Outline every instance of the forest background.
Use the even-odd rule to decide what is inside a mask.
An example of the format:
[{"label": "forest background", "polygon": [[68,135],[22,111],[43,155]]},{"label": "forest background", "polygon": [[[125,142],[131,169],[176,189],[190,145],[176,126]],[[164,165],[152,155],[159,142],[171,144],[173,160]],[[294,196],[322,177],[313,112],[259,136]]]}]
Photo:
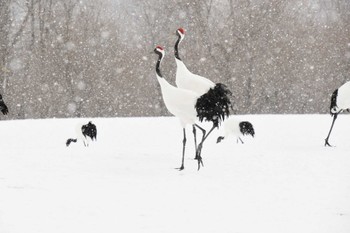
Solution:
[{"label": "forest background", "polygon": [[163,45],[167,51],[163,66],[163,75],[175,85],[175,74],[174,45],[177,38],[175,30],[182,26],[186,31],[186,36],[180,47],[180,54],[190,70],[217,82],[225,83],[233,91],[234,114],[300,114],[325,113],[329,112],[330,96],[334,90],[350,79],[350,1],[346,0],[166,0],[159,1],[152,0],[0,0],[0,91],[11,112],[4,119],[85,117],[114,117],[165,116],[169,114],[164,105],[155,75],[156,55],[151,53],[156,45]]}]

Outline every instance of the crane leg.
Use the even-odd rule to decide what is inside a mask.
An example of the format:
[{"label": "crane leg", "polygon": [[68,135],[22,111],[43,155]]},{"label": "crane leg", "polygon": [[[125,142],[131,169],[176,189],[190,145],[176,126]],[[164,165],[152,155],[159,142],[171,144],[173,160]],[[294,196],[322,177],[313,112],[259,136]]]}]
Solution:
[{"label": "crane leg", "polygon": [[194,137],[195,149],[195,158],[193,159],[196,159],[198,147],[197,143],[196,132],[196,128],[193,124],[193,133]]},{"label": "crane leg", "polygon": [[177,169],[180,170],[180,171],[184,169],[184,160],[185,154],[186,140],[187,142],[186,136],[186,132],[184,127],[183,130],[183,144],[182,159],[182,163],[180,168]]},{"label": "crane leg", "polygon": [[[206,131],[205,129],[196,124],[192,127],[195,128],[195,127],[199,128],[202,132],[202,141],[203,141],[205,137]],[[199,146],[202,144],[197,145],[196,138],[195,139],[196,147],[196,151],[195,160],[198,160],[198,154],[200,153],[198,153],[200,149]]]},{"label": "crane leg", "polygon": [[336,118],[337,120],[338,113],[336,113],[335,115],[334,113],[333,119],[330,130],[329,131],[327,138],[325,140],[325,146],[329,146],[332,147],[329,143],[328,141],[334,125]]},{"label": "crane leg", "polygon": [[[201,165],[204,166],[201,155],[201,152],[203,145],[204,142],[211,133],[216,127],[214,124],[213,126],[207,134],[206,135],[204,130],[202,140],[198,146],[197,154],[196,157],[198,161],[198,170],[199,170]],[[200,126],[195,125],[198,127]]]}]

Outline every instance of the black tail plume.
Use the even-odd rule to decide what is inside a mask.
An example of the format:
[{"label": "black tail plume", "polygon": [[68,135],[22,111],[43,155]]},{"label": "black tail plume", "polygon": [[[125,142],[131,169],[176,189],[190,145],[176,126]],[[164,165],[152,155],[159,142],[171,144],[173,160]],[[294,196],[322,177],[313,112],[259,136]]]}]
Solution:
[{"label": "black tail plume", "polygon": [[97,129],[95,123],[94,125],[91,121],[87,124],[82,126],[82,133],[85,137],[87,136],[91,138],[91,140],[96,140],[97,138]]},{"label": "black tail plume", "polygon": [[8,109],[6,105],[4,105],[0,106],[0,108],[1,112],[5,115],[8,114]]},{"label": "black tail plume", "polygon": [[250,122],[246,121],[243,121],[239,123],[239,127],[242,134],[243,135],[252,135],[250,136],[254,137],[255,133],[253,126]]},{"label": "black tail plume", "polygon": [[8,114],[8,108],[2,98],[2,96],[0,93],[0,110],[4,115]]},{"label": "black tail plume", "polygon": [[218,83],[206,93],[201,96],[197,101],[195,107],[200,121],[209,121],[213,122],[214,126],[218,127],[221,122],[227,117],[228,117],[232,108],[232,104],[230,100],[230,95],[231,97],[232,93],[225,84]]}]

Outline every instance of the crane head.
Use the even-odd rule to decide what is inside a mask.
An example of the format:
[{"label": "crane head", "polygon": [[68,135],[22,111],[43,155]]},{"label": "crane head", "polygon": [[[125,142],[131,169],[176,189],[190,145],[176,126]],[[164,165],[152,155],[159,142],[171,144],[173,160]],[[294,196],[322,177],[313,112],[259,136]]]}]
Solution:
[{"label": "crane head", "polygon": [[158,45],[157,47],[156,45],[156,49],[155,47],[154,52],[159,52],[163,53],[164,52],[164,48],[163,47]]},{"label": "crane head", "polygon": [[176,32],[178,36],[183,37],[184,37],[185,33],[185,30],[183,28],[179,28],[179,30],[178,28]]}]

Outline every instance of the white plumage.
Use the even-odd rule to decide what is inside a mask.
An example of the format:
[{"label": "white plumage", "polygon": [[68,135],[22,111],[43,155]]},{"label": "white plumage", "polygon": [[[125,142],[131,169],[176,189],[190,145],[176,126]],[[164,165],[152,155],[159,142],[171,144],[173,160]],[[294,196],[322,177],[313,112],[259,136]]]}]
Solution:
[{"label": "white plumage", "polygon": [[329,138],[333,128],[335,122],[337,118],[338,114],[344,111],[350,111],[350,81],[344,84],[340,87],[334,91],[331,97],[330,113],[333,118],[333,120],[327,137],[325,140],[325,146],[331,146],[329,143]]},{"label": "white plumage", "polygon": [[237,118],[231,116],[223,122],[223,126],[224,136],[219,136],[217,140],[217,143],[221,142],[221,140],[226,139],[231,136],[233,136],[237,141],[238,144],[239,140],[242,144],[243,142],[244,141],[240,138],[245,135],[250,135],[254,138],[255,132],[253,126],[250,122],[246,121],[243,121]]},{"label": "white plumage", "polygon": [[[186,135],[185,128],[187,124],[192,125],[197,127],[202,130],[204,130],[195,123],[198,119],[196,111],[195,106],[197,99],[197,94],[192,91],[175,87],[167,82],[163,77],[160,70],[160,66],[165,54],[164,50],[161,46],[157,46],[154,51],[159,56],[156,67],[156,76],[161,88],[162,95],[165,105],[170,113],[177,117],[180,121],[183,129],[183,146],[182,163],[179,169],[182,170],[184,169],[184,162],[186,139]],[[201,158],[199,158],[198,163],[198,169],[200,168]]]},{"label": "white plumage", "polygon": [[214,88],[215,87],[215,83],[201,76],[194,74],[188,70],[184,62],[176,58],[175,59],[177,66],[176,79],[176,83],[177,87],[186,89],[194,91],[198,96],[198,97],[204,94],[209,91],[210,88]]},{"label": "white plumage", "polygon": [[85,138],[82,132],[82,126],[85,124],[81,123],[77,123],[75,127],[75,130],[77,138],[78,139],[84,140],[82,139]]},{"label": "white plumage", "polygon": [[[211,121],[213,124],[212,128],[209,131],[202,139],[201,143],[196,148],[196,160],[200,156],[203,144],[206,139],[214,129],[220,125],[220,122],[224,120],[229,114],[229,112],[232,107],[231,102],[229,96],[231,93],[226,86],[220,83],[216,84],[210,80],[197,74],[193,74],[186,66],[179,56],[179,45],[183,40],[185,35],[185,31],[183,28],[179,28],[176,32],[178,36],[174,49],[175,55],[175,60],[177,65],[176,78],[176,83],[177,87],[193,91],[197,94],[198,99],[196,103],[196,108],[200,121]],[[196,142],[196,134],[194,129],[193,131],[195,140]]]},{"label": "white plumage", "polygon": [[175,87],[168,83],[165,79],[161,77],[157,73],[157,79],[160,85],[163,99],[165,105],[170,113],[179,118],[180,121],[183,128],[188,124],[194,125],[198,119],[196,115],[195,104],[197,99],[197,95],[195,93],[188,90],[182,89]]},{"label": "white plumage", "polygon": [[243,134],[240,131],[239,124],[241,121],[232,117],[226,119],[223,124],[224,134],[225,139],[231,135],[235,138],[237,139]]},{"label": "white plumage", "polygon": [[336,106],[333,106],[333,108],[331,110],[333,114],[335,113],[339,113],[345,110],[350,109],[350,82],[347,82],[337,89],[338,91],[336,98]]},{"label": "white plumage", "polygon": [[177,33],[179,37],[175,45],[175,60],[177,65],[176,78],[176,83],[177,87],[194,91],[196,93],[200,96],[206,93],[210,88],[214,88],[215,87],[215,83],[208,79],[199,75],[194,74],[190,71],[188,69],[182,60],[180,59],[178,49],[179,44],[181,43],[185,35],[185,32],[183,28],[178,28]]}]

